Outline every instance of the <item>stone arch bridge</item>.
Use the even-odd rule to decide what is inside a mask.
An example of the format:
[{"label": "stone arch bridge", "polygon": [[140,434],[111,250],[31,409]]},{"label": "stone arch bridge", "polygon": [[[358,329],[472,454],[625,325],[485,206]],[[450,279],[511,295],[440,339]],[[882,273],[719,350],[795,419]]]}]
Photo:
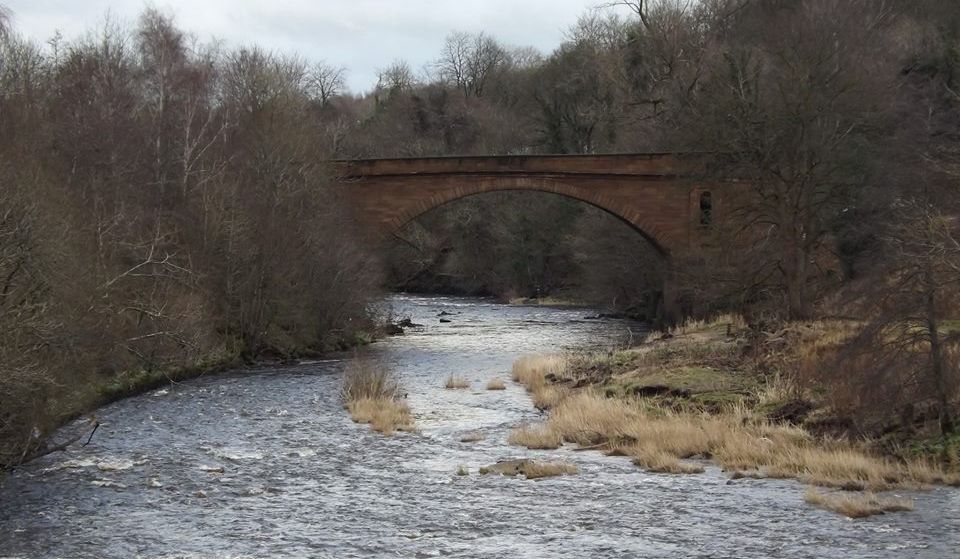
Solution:
[{"label": "stone arch bridge", "polygon": [[[360,224],[376,236],[389,236],[422,214],[455,200],[493,191],[540,191],[566,196],[600,208],[627,223],[647,239],[669,261],[671,255],[695,245],[715,218],[723,200],[717,188],[704,181],[704,157],[696,155],[658,153],[652,154],[437,157],[336,161],[335,170],[342,195],[353,209]],[[667,284],[664,290],[665,314],[672,314],[671,290]]]}]

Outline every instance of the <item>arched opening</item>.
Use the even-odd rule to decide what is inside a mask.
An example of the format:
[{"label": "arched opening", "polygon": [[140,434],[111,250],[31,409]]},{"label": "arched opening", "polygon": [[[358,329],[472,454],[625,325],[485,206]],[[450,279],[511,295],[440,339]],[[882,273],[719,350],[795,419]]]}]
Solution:
[{"label": "arched opening", "polygon": [[699,200],[699,225],[702,227],[709,227],[713,225],[714,216],[713,197],[711,191],[704,191],[700,193]]},{"label": "arched opening", "polygon": [[656,318],[661,297],[666,266],[666,253],[651,235],[606,209],[577,198],[556,193],[515,189],[504,189],[491,192],[468,194],[423,211],[406,220],[387,243],[386,258],[390,287],[399,291],[495,296],[504,300],[546,299],[582,302],[602,306],[612,312],[648,319]]}]

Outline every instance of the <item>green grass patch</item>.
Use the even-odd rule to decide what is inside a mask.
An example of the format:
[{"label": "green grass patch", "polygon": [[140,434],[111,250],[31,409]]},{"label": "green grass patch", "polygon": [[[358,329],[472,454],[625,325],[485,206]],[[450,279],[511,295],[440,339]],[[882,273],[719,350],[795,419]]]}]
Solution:
[{"label": "green grass patch", "polygon": [[639,388],[653,386],[665,386],[675,390],[696,393],[735,391],[745,392],[756,388],[756,381],[748,378],[744,375],[707,367],[687,366],[646,372],[623,379],[624,386],[631,392],[635,392]]},{"label": "green grass patch", "polygon": [[705,342],[689,342],[673,345],[669,344],[655,348],[637,356],[637,364],[665,365],[671,364],[691,364],[701,362],[713,363],[718,361],[725,362],[738,359],[740,349],[736,344],[713,341]]},{"label": "green grass patch", "polygon": [[924,458],[943,463],[951,470],[960,470],[960,431],[947,437],[938,436],[920,440],[914,442],[909,446],[907,454],[912,458]]},{"label": "green grass patch", "polygon": [[138,370],[120,373],[106,384],[100,387],[99,394],[105,401],[112,401],[149,391],[169,383],[170,379],[165,372]]},{"label": "green grass patch", "polygon": [[752,394],[756,391],[757,381],[742,374],[705,367],[695,367],[691,366],[633,373],[614,379],[599,388],[607,398],[627,398],[640,395],[657,399],[664,398],[678,403],[677,398],[696,407],[710,411],[717,411],[754,400]]},{"label": "green grass patch", "polygon": [[611,369],[616,369],[631,366],[636,358],[638,353],[634,350],[618,350],[613,352],[603,353],[593,353],[583,359],[582,365]]},{"label": "green grass patch", "polygon": [[706,392],[692,395],[690,399],[693,403],[701,406],[707,409],[716,410],[723,408],[743,404],[751,399],[748,395],[741,393],[725,391],[717,391],[713,392]]}]

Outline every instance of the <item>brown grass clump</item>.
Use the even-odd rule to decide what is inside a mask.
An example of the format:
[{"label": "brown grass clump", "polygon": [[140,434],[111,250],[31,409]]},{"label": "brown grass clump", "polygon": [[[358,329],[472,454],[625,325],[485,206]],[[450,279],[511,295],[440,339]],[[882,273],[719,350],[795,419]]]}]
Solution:
[{"label": "brown grass clump", "polygon": [[544,410],[552,409],[569,396],[570,392],[569,388],[550,385],[543,385],[530,394],[534,405],[537,409]]},{"label": "brown grass clump", "polygon": [[805,494],[805,502],[821,508],[837,512],[851,518],[862,518],[890,512],[911,511],[915,508],[912,499],[878,496],[872,493],[860,494],[824,494],[811,488]]},{"label": "brown grass clump", "polygon": [[526,426],[513,430],[508,437],[508,443],[512,445],[524,446],[529,449],[550,450],[557,449],[563,444],[563,440],[560,434],[547,425],[539,425],[535,426]]},{"label": "brown grass clump", "polygon": [[357,423],[370,424],[375,431],[388,435],[392,434],[396,431],[411,431],[415,429],[412,415],[409,406],[401,401],[402,389],[398,379],[391,371],[370,361],[358,360],[349,363],[345,372],[340,394],[345,406],[349,410],[352,420]]},{"label": "brown grass clump", "polygon": [[557,461],[551,462],[532,461],[525,465],[523,472],[524,476],[528,479],[537,479],[567,475],[574,475],[580,472],[575,465],[568,462]]},{"label": "brown grass clump", "polygon": [[[919,463],[904,466],[864,452],[845,442],[818,442],[800,428],[753,421],[744,409],[732,409],[721,415],[682,413],[655,407],[641,400],[609,399],[590,392],[581,392],[564,399],[553,410],[543,432],[582,446],[606,446],[611,452],[633,457],[636,464],[652,471],[676,473],[695,473],[703,470],[698,465],[683,464],[680,460],[698,456],[713,459],[726,469],[738,471],[754,471],[766,477],[791,478],[826,487],[880,491],[895,488],[918,488],[932,480],[945,477],[943,473]],[[536,438],[524,431],[523,436]]]},{"label": "brown grass clump", "polygon": [[581,393],[567,399],[553,410],[550,417],[549,424],[564,440],[584,446],[590,446],[620,439],[622,428],[629,422],[639,417],[638,411],[625,401],[601,398],[589,393]]},{"label": "brown grass clump", "polygon": [[363,359],[357,359],[348,363],[344,375],[340,391],[341,398],[344,404],[364,399],[376,400],[381,399],[395,400],[400,398],[403,393],[399,380],[390,370],[372,361]]},{"label": "brown grass clump", "polygon": [[446,389],[469,389],[471,385],[470,381],[462,377],[454,375],[451,375],[446,379],[445,386]]},{"label": "brown grass clump", "polygon": [[557,355],[548,356],[530,356],[522,358],[515,362],[512,369],[512,379],[516,382],[522,384],[531,395],[535,407],[542,410],[554,408],[570,394],[568,387],[552,385],[547,379],[547,375],[562,376],[569,366],[567,358]]},{"label": "brown grass clump", "polygon": [[505,390],[506,387],[503,381],[499,378],[493,378],[488,382],[486,386],[486,390],[490,391]]},{"label": "brown grass clump", "polygon": [[918,485],[918,481],[899,465],[847,448],[828,449],[809,447],[788,448],[776,455],[769,468],[771,477],[785,477],[796,478],[814,485],[850,490],[883,490],[895,487],[909,487]]},{"label": "brown grass clump", "polygon": [[915,479],[922,483],[934,485],[935,484],[945,485],[955,487],[960,487],[960,472],[945,472],[941,464],[931,463],[924,460],[909,462],[904,466],[908,471],[911,478]]},{"label": "brown grass clump", "polygon": [[657,473],[680,474],[687,474],[704,473],[704,468],[698,465],[682,462],[674,455],[670,453],[651,446],[637,446],[631,448],[628,452],[633,458],[633,463],[649,471]]},{"label": "brown grass clump", "polygon": [[348,409],[354,422],[364,424],[370,424],[373,430],[389,436],[396,431],[414,432],[414,421],[409,408],[406,404],[393,400],[364,398],[347,404]]},{"label": "brown grass clump", "polygon": [[527,356],[516,361],[513,366],[511,375],[513,380],[523,385],[531,392],[536,392],[538,388],[546,384],[546,375],[551,374],[561,376],[566,370],[568,365],[565,357],[558,355],[550,355],[546,356]]}]

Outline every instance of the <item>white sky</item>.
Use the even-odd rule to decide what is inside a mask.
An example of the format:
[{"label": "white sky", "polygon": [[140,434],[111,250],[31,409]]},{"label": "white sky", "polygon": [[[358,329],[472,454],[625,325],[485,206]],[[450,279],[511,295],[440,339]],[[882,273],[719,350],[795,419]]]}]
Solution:
[{"label": "white sky", "polygon": [[[405,59],[417,71],[438,55],[445,37],[452,31],[484,32],[511,46],[532,46],[547,54],[562,42],[566,30],[586,11],[600,4],[602,0],[156,0],[153,5],[174,15],[179,26],[205,41],[215,38],[224,40],[228,46],[256,44],[268,49],[289,54],[297,53],[311,61],[322,60],[347,67],[349,87],[356,92],[370,90],[375,83],[377,70],[397,59]],[[133,23],[147,4],[141,0],[0,0],[12,10],[14,27],[26,36],[39,41],[47,41],[58,29],[67,38],[73,38],[102,23],[107,13],[123,22]]]}]

